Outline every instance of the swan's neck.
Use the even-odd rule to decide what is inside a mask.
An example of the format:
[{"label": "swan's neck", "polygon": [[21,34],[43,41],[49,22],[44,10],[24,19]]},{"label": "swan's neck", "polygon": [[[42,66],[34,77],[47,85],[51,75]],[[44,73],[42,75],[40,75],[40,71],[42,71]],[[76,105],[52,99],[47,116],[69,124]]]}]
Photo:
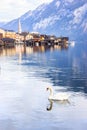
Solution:
[{"label": "swan's neck", "polygon": [[50,96],[53,96],[53,91],[50,87]]}]

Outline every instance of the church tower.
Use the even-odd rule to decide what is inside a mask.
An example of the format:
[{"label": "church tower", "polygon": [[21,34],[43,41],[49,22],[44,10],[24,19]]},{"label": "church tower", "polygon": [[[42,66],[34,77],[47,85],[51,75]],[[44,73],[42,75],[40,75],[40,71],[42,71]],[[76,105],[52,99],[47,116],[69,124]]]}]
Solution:
[{"label": "church tower", "polygon": [[22,32],[20,20],[19,18],[18,23],[18,33],[20,34]]}]

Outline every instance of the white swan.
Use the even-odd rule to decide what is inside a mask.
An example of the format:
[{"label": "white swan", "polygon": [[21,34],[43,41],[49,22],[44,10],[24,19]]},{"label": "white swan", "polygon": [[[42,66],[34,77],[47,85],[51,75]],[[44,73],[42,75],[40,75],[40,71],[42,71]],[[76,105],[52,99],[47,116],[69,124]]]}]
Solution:
[{"label": "white swan", "polygon": [[70,96],[64,93],[61,93],[53,94],[53,90],[52,87],[47,87],[47,90],[50,90],[50,94],[48,98],[49,100],[60,101],[68,100],[69,97]]}]

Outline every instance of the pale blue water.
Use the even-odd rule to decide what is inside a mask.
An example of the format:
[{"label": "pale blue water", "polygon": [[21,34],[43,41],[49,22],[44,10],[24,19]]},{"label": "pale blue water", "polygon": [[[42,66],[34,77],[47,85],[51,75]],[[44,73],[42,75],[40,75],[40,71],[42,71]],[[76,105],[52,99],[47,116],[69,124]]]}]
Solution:
[{"label": "pale blue water", "polygon": [[[0,49],[0,130],[87,130],[87,43],[80,43],[76,42],[74,46],[69,45],[67,48],[62,48],[58,46],[52,47],[29,47],[25,48],[18,46],[12,49]],[[55,102],[54,101],[52,105],[48,100],[49,92],[46,91],[46,88],[51,85],[56,92],[65,92],[71,95],[68,102]]]}]

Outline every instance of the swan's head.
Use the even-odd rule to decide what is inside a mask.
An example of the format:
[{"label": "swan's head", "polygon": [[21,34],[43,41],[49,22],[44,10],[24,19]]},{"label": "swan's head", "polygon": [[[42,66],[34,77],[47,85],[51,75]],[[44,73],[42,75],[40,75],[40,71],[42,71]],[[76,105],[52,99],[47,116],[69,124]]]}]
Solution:
[{"label": "swan's head", "polygon": [[49,87],[47,87],[46,89],[48,92],[49,88]]},{"label": "swan's head", "polygon": [[46,90],[49,91],[47,90],[52,90],[52,87],[47,87]]}]

